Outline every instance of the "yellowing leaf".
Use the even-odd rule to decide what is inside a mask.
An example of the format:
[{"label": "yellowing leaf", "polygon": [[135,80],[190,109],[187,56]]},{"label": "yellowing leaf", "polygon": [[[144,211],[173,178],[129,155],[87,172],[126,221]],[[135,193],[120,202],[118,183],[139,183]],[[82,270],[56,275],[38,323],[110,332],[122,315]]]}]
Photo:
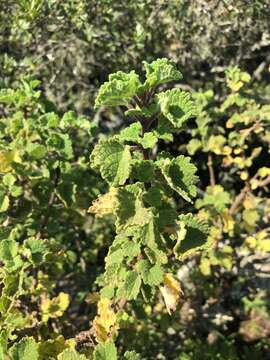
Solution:
[{"label": "yellowing leaf", "polygon": [[211,264],[209,259],[207,258],[202,258],[199,266],[200,270],[204,276],[209,276],[211,273]]},{"label": "yellowing leaf", "polygon": [[39,360],[46,360],[52,358],[56,358],[58,354],[62,353],[65,349],[75,349],[76,342],[75,339],[71,339],[67,340],[62,336],[64,335],[60,335],[55,338],[42,342],[39,345]]},{"label": "yellowing leaf", "polygon": [[248,172],[246,171],[242,171],[240,174],[241,181],[242,180],[244,181],[248,179]]},{"label": "yellowing leaf", "polygon": [[258,174],[261,178],[265,178],[266,176],[270,175],[270,168],[268,167],[263,167],[259,169]]},{"label": "yellowing leaf", "polygon": [[233,232],[234,228],[235,222],[233,218],[229,213],[230,212],[226,211],[220,216],[222,217],[223,225],[223,230],[225,233],[229,233]]},{"label": "yellowing leaf", "polygon": [[111,307],[111,302],[108,298],[103,298],[98,302],[98,306],[97,315],[94,320],[93,323],[95,334],[96,339],[99,343],[107,341],[107,340],[112,338],[118,328],[117,321],[117,317]]},{"label": "yellowing leaf", "polygon": [[246,209],[243,212],[243,219],[248,225],[252,227],[256,225],[256,223],[259,219],[259,215],[257,211],[256,210]]},{"label": "yellowing leaf", "polygon": [[232,152],[232,148],[228,146],[224,146],[222,150],[222,154],[225,155],[230,155]]},{"label": "yellowing leaf", "polygon": [[11,171],[12,170],[11,163],[14,162],[20,162],[21,160],[19,154],[19,152],[14,150],[15,151],[0,151],[0,173],[6,173]]},{"label": "yellowing leaf", "polygon": [[181,288],[180,283],[176,280],[174,278],[171,273],[167,273],[166,275],[165,273],[163,284],[164,282],[164,286],[160,287],[160,290],[163,296],[166,307],[169,314],[171,314],[171,311],[175,311],[176,307],[179,302],[180,298],[183,294],[183,292]]},{"label": "yellowing leaf", "polygon": [[256,203],[253,197],[254,196],[247,195],[245,198],[244,202],[243,203],[244,208],[247,209],[251,209],[255,207],[256,205]]},{"label": "yellowing leaf", "polygon": [[265,239],[258,242],[258,250],[264,253],[266,252],[270,252],[270,239]]},{"label": "yellowing leaf", "polygon": [[84,354],[79,354],[76,350],[72,349],[65,349],[62,353],[57,356],[57,360],[86,360],[86,358]]},{"label": "yellowing leaf", "polygon": [[117,204],[117,197],[116,199],[117,190],[116,188],[112,187],[108,193],[100,196],[94,201],[92,205],[89,209],[88,211],[95,214],[96,216],[100,218],[106,215],[112,214]]},{"label": "yellowing leaf", "polygon": [[252,236],[248,236],[245,241],[248,246],[252,249],[254,249],[256,246],[257,242],[256,238]]},{"label": "yellowing leaf", "polygon": [[208,141],[207,146],[207,150],[213,152],[218,155],[222,154],[224,146],[226,142],[226,138],[224,136],[220,135],[214,136],[216,135],[211,135]]},{"label": "yellowing leaf", "polygon": [[47,322],[49,318],[54,318],[61,317],[66,309],[68,308],[69,304],[69,295],[63,292],[60,292],[58,296],[52,299],[46,299],[42,302],[41,306],[42,316],[42,321],[43,321]]}]

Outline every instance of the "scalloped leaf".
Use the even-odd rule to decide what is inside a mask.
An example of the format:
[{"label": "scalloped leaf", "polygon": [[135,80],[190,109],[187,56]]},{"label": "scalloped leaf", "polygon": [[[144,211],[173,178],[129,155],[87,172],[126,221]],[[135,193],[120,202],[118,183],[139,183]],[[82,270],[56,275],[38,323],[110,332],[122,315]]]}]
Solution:
[{"label": "scalloped leaf", "polygon": [[116,226],[117,232],[130,226],[138,225],[142,226],[150,221],[151,217],[151,213],[143,205],[141,197],[142,197],[142,188],[140,182],[135,184],[129,185],[124,188],[119,188],[117,194],[117,198],[118,202],[115,213],[117,217]]},{"label": "scalloped leaf", "polygon": [[95,147],[90,157],[90,159],[93,168],[99,169],[103,178],[112,186],[124,185],[130,174],[131,167],[130,166],[131,160],[131,156],[130,152],[129,147],[124,145],[115,139],[111,139],[107,140],[102,139]]},{"label": "scalloped leaf", "polygon": [[94,360],[117,360],[117,351],[115,346],[113,342],[104,342],[106,343],[101,343],[96,346],[94,353]]},{"label": "scalloped leaf", "polygon": [[135,300],[137,297],[139,293],[141,286],[142,281],[140,275],[134,271],[128,271],[126,274],[125,280],[122,287],[119,290],[119,295],[121,295],[121,297],[125,297],[128,300]]},{"label": "scalloped leaf", "polygon": [[177,70],[176,66],[173,62],[166,58],[161,58],[156,60],[151,63],[143,62],[146,72],[146,78],[145,85],[152,87],[172,81],[177,80],[181,80],[182,76],[181,72]]},{"label": "scalloped leaf", "polygon": [[11,163],[16,162],[20,163],[21,161],[20,155],[18,151],[17,150],[3,151],[1,149],[0,154],[0,173],[7,173],[13,170],[12,169]]},{"label": "scalloped leaf", "polygon": [[137,353],[134,351],[126,351],[124,354],[124,359],[127,360],[141,360],[141,356]]},{"label": "scalloped leaf", "polygon": [[171,160],[169,159],[165,159],[161,166],[161,170],[169,186],[176,191],[187,201],[193,203],[191,197],[195,197],[197,193],[197,189],[195,184],[197,183],[199,179],[197,175],[195,175],[197,169],[195,165],[190,162],[191,158],[181,155],[176,158]]},{"label": "scalloped leaf", "polygon": [[68,308],[70,301],[68,293],[60,292],[59,295],[51,299],[48,298],[44,299],[41,305],[42,319],[42,321],[46,322],[51,318],[57,318],[62,316],[67,308]]},{"label": "scalloped leaf", "polygon": [[28,359],[34,360],[38,360],[39,355],[38,352],[38,345],[34,339],[35,338],[29,337],[25,337],[13,345],[9,351],[9,352],[11,356],[12,360],[30,360]]},{"label": "scalloped leaf", "polygon": [[131,173],[132,178],[137,179],[140,181],[145,182],[149,182],[153,180],[155,171],[155,165],[153,161],[151,160],[134,160],[132,164],[132,175]]},{"label": "scalloped leaf", "polygon": [[99,300],[98,304],[98,308],[97,315],[95,318],[93,322],[93,326],[95,333],[95,335],[97,342],[101,343],[106,341],[112,338],[112,337],[117,330],[117,316],[114,312],[111,307],[111,302],[108,298],[103,298]]},{"label": "scalloped leaf", "polygon": [[118,136],[121,141],[127,141],[134,142],[138,142],[141,136],[142,128],[142,126],[140,122],[135,122],[130,125],[122,130]]},{"label": "scalloped leaf", "polygon": [[76,350],[72,349],[67,349],[62,352],[62,353],[57,356],[57,360],[85,360],[87,359],[84,354],[79,354]]},{"label": "scalloped leaf", "polygon": [[100,88],[97,96],[95,102],[95,108],[96,108],[102,105],[109,106],[113,106],[126,105],[129,101],[131,99],[135,96],[138,90],[141,85],[138,75],[133,70],[129,73],[125,73],[121,71],[109,75],[109,81],[105,82]]},{"label": "scalloped leaf", "polygon": [[193,101],[192,101],[189,93],[176,88],[169,90],[160,93],[156,95],[158,103],[159,103],[162,114],[172,123],[174,127],[180,129],[186,122],[189,118],[196,116],[197,111]]},{"label": "scalloped leaf", "polygon": [[163,267],[157,264],[153,266],[151,264],[148,260],[140,260],[136,265],[136,269],[141,275],[144,284],[152,286],[156,286],[160,284],[163,280],[164,274]]},{"label": "scalloped leaf", "polygon": [[157,103],[154,102],[149,105],[141,108],[138,106],[137,106],[126,111],[125,110],[125,115],[128,116],[132,117],[133,116],[140,116],[148,118],[152,117],[155,114],[159,111],[159,107]]},{"label": "scalloped leaf", "polygon": [[117,197],[116,199],[117,192],[117,188],[111,187],[108,193],[101,195],[96,199],[93,202],[88,211],[95,214],[97,218],[100,218],[114,213],[115,207],[117,203]]},{"label": "scalloped leaf", "polygon": [[201,220],[196,216],[190,213],[179,216],[179,222],[178,220],[179,229],[177,232],[177,240],[173,250],[176,257],[181,260],[189,256],[191,256],[200,251],[211,246],[211,240],[208,241],[209,227],[206,222]]}]

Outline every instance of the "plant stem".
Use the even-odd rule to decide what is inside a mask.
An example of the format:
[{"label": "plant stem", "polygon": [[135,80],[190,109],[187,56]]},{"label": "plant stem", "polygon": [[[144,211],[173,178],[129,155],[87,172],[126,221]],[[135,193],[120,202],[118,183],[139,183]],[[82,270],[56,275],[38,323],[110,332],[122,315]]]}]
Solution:
[{"label": "plant stem", "polygon": [[207,164],[209,172],[210,182],[211,186],[214,187],[216,183],[214,171],[213,166],[213,161],[212,154],[210,153],[208,153],[208,160]]}]

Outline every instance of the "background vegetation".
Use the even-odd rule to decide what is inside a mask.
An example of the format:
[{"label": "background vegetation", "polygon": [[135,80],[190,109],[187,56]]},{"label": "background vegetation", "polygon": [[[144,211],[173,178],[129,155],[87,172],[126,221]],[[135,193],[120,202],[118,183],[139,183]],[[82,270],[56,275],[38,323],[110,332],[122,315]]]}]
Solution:
[{"label": "background vegetation", "polygon": [[[185,261],[176,271],[185,294],[177,311],[169,317],[161,298],[157,298],[155,305],[137,301],[123,316],[117,343],[120,356],[127,350],[137,350],[143,359],[265,359],[269,356],[270,320],[269,298],[270,284],[269,192],[270,100],[270,8],[269,1],[224,0],[202,1],[174,0],[170,1],[52,0],[8,0],[0,3],[0,186],[0,233],[1,289],[0,312],[0,360],[8,350],[12,359],[26,359],[27,345],[21,339],[28,335],[40,343],[40,359],[58,358],[64,349],[75,347],[80,353],[89,354],[96,339],[88,331],[96,314],[95,292],[99,289],[95,279],[104,271],[104,260],[115,233],[112,218],[96,219],[87,211],[93,200],[108,187],[89,164],[89,156],[99,137],[114,133],[123,127],[123,109],[93,108],[96,92],[111,72],[137,70],[141,75],[143,59],[149,62],[161,57],[172,59],[184,76],[178,87],[190,91],[200,111],[198,117],[190,122],[186,128],[175,136],[172,143],[162,142],[158,148],[174,155],[191,155],[200,176],[198,197],[192,210],[210,222],[215,245],[210,250]],[[176,195],[175,206],[182,211],[187,210]]]}]

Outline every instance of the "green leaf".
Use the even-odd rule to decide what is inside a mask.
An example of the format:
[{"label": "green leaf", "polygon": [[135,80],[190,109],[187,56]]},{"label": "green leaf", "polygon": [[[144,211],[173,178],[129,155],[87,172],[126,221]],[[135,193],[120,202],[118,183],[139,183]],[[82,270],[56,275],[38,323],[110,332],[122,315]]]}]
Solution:
[{"label": "green leaf", "polygon": [[13,345],[10,350],[9,352],[12,360],[38,360],[38,345],[32,337],[26,337],[21,340]]},{"label": "green leaf", "polygon": [[9,207],[9,197],[3,193],[1,191],[0,193],[0,213],[3,212],[7,211]]},{"label": "green leaf", "polygon": [[207,224],[190,213],[185,215],[180,215],[178,223],[179,225],[179,229],[177,233],[177,240],[173,250],[178,259],[182,259],[193,255],[197,252],[201,250],[211,246],[211,243],[207,241],[209,232],[209,228]]},{"label": "green leaf", "polygon": [[193,155],[201,148],[202,144],[200,140],[196,139],[191,139],[187,145],[187,150],[190,155]]},{"label": "green leaf", "polygon": [[141,277],[134,271],[128,271],[125,280],[123,287],[124,297],[126,297],[127,300],[135,300],[137,297],[139,293],[141,285]]},{"label": "green leaf", "polygon": [[158,104],[154,102],[147,106],[141,108],[137,106],[126,111],[125,112],[125,116],[131,116],[129,117],[136,116],[148,118],[152,117],[155,113],[158,113],[159,109]]},{"label": "green leaf", "polygon": [[56,192],[57,197],[59,198],[66,208],[68,208],[72,206],[75,203],[76,199],[77,188],[77,184],[76,184],[69,182],[61,181],[58,185],[55,192]]},{"label": "green leaf", "polygon": [[142,130],[142,126],[141,123],[137,122],[133,123],[129,126],[121,131],[119,135],[119,139],[122,141],[139,142]]},{"label": "green leaf", "polygon": [[100,296],[101,298],[105,298],[112,299],[114,295],[115,291],[114,286],[110,285],[108,285],[104,287],[100,290]]},{"label": "green leaf", "polygon": [[224,190],[224,188],[220,185],[217,185],[213,186],[208,186],[205,193],[203,199],[200,199],[196,200],[196,208],[198,209],[202,207],[209,206],[214,208],[219,212],[223,212],[230,203],[230,194]]},{"label": "green leaf", "polygon": [[167,120],[163,115],[162,115],[158,117],[158,123],[157,127],[154,131],[159,140],[160,139],[169,142],[173,141],[173,134],[172,134],[175,129],[172,123]]},{"label": "green leaf", "polygon": [[26,149],[27,153],[34,159],[37,160],[41,159],[45,157],[47,152],[47,148],[43,145],[34,143],[28,143]]},{"label": "green leaf", "polygon": [[256,209],[245,209],[243,212],[243,219],[247,224],[251,226],[255,226],[258,221],[260,218],[259,214]]},{"label": "green leaf", "polygon": [[118,141],[114,139],[108,140],[100,140],[98,144],[95,147],[91,155],[90,159],[92,163],[92,167],[99,169],[103,178],[112,186],[124,185],[130,174],[131,166],[130,168],[131,156],[129,149],[129,146],[125,146]]},{"label": "green leaf", "polygon": [[5,240],[2,240],[0,243],[0,255],[1,261],[7,262],[5,261],[11,261],[17,256],[18,252],[18,244],[16,241],[9,239]]},{"label": "green leaf", "polygon": [[115,212],[117,217],[116,226],[118,231],[133,225],[137,225],[142,226],[151,220],[151,215],[149,211],[143,205],[141,197],[142,191],[141,186],[137,183],[135,184],[126,186],[125,188],[119,188],[116,196],[117,196],[118,203]]},{"label": "green leaf", "polygon": [[155,184],[149,188],[144,196],[145,201],[151,206],[155,207],[159,207],[162,203],[163,193],[163,189],[160,187],[158,187],[158,184]]},{"label": "green leaf", "polygon": [[153,161],[149,160],[134,160],[132,164],[132,178],[137,179],[142,182],[149,182],[153,180],[154,178],[155,166]]},{"label": "green leaf", "polygon": [[104,83],[100,88],[97,96],[95,102],[95,108],[96,108],[102,105],[111,106],[126,105],[130,99],[134,97],[138,91],[138,90],[141,85],[138,75],[133,71],[129,73],[125,73],[121,71],[109,75],[109,81]]},{"label": "green leaf", "polygon": [[162,245],[161,236],[155,224],[153,217],[141,228],[141,231],[140,236],[142,243],[146,246],[144,250],[149,260],[152,264],[159,264],[159,265],[168,263],[167,262],[167,258],[166,251],[164,251]]},{"label": "green leaf", "polygon": [[10,187],[10,192],[13,197],[17,197],[23,194],[24,190],[23,187],[14,185]]},{"label": "green leaf", "polygon": [[[113,271],[113,278],[117,275],[119,268],[124,264],[124,260],[128,264],[141,253],[140,245],[136,241],[132,240],[128,237],[126,237],[121,234],[117,236],[114,241],[112,245],[109,250],[109,254],[107,255],[105,260],[106,264],[106,277],[108,274],[108,269]],[[112,278],[110,278],[108,286],[112,285]],[[113,290],[114,289],[104,289],[105,292]],[[124,267],[121,269],[125,271]]]},{"label": "green leaf", "polygon": [[220,135],[211,135],[208,140],[205,150],[208,151],[212,152],[218,155],[222,154],[223,148],[226,142],[226,138],[224,136]]},{"label": "green leaf", "polygon": [[117,351],[115,346],[114,343],[110,342],[105,342],[97,345],[94,352],[94,360],[117,360]]},{"label": "green leaf", "polygon": [[175,128],[181,128],[189,118],[196,116],[196,109],[189,93],[178,89],[171,89],[160,93],[156,95],[158,103],[159,103],[162,114],[170,121]]},{"label": "green leaf", "polygon": [[149,261],[145,260],[140,260],[136,265],[136,269],[140,274],[145,285],[146,284],[152,286],[156,286],[160,284],[163,280],[164,274],[164,272],[161,266],[156,264],[157,265],[152,266]]},{"label": "green leaf", "polygon": [[152,132],[146,132],[143,137],[140,141],[141,145],[146,149],[150,148],[151,150],[154,147],[158,140],[157,136]]},{"label": "green leaf", "polygon": [[186,157],[181,155],[176,158],[172,160],[166,159],[162,165],[161,164],[161,169],[164,176],[169,186],[176,191],[187,201],[192,202],[191,198],[196,196],[197,192],[197,189],[195,185],[199,179],[195,174],[197,170],[196,166],[191,163],[190,157]]},{"label": "green leaf", "polygon": [[3,88],[5,89],[0,89],[0,103],[11,104],[13,104],[16,99],[16,91],[15,91],[12,89],[7,89]]},{"label": "green leaf", "polygon": [[44,240],[38,239],[34,237],[31,237],[24,241],[24,244],[25,248],[30,250],[30,256],[31,262],[35,265],[41,264],[44,260],[47,253],[48,255],[48,252],[47,245]]},{"label": "green leaf", "polygon": [[161,58],[156,60],[151,63],[150,64],[144,61],[143,63],[146,71],[146,80],[145,84],[150,87],[152,87],[169,82],[175,80],[179,80],[182,78],[182,74],[176,68],[175,64],[171,61],[165,58]]},{"label": "green leaf", "polygon": [[229,87],[233,92],[236,92],[240,90],[244,85],[246,83],[250,82],[251,78],[249,74],[246,72],[241,71],[236,65],[235,67],[231,67],[226,70],[225,72],[226,76],[226,80]]},{"label": "green leaf", "polygon": [[73,153],[72,142],[68,134],[52,133],[46,143],[50,151],[55,151],[62,156],[68,159],[70,159],[73,157]]},{"label": "green leaf", "polygon": [[57,360],[86,360],[87,358],[86,359],[85,355],[80,354],[76,351],[72,349],[65,349],[62,353],[57,356]]},{"label": "green leaf", "polygon": [[56,113],[52,112],[49,112],[39,117],[39,121],[43,127],[53,129],[53,128],[57,128],[59,125],[59,121],[60,121],[59,117]]},{"label": "green leaf", "polygon": [[141,356],[137,353],[134,351],[126,351],[124,354],[124,359],[129,360],[141,360]]},{"label": "green leaf", "polygon": [[2,179],[4,184],[10,188],[16,181],[16,177],[12,174],[10,173],[8,173],[4,175]]}]

